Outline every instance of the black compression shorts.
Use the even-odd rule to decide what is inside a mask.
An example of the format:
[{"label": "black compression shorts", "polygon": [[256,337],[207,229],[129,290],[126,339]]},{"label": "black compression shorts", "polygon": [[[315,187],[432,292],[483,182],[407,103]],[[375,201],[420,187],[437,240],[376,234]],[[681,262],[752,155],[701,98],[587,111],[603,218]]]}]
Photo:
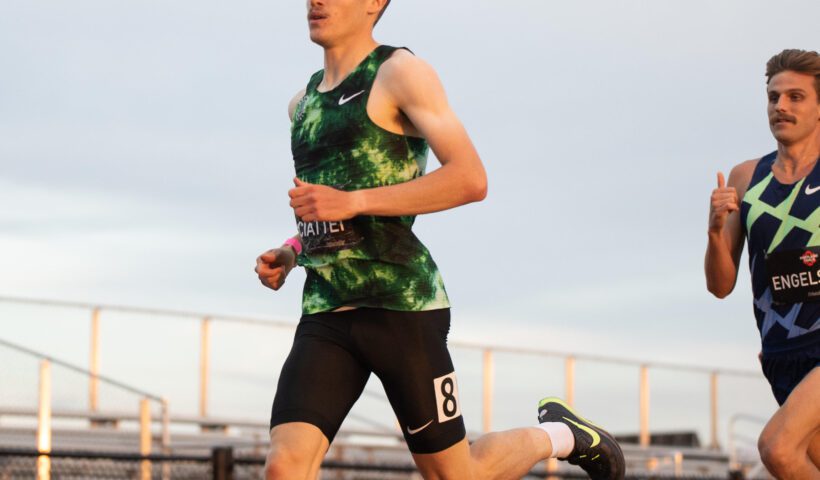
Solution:
[{"label": "black compression shorts", "polygon": [[815,368],[820,367],[820,344],[815,344],[794,351],[771,353],[763,353],[762,362],[762,367],[764,374],[769,382],[773,393],[779,405],[783,405],[790,394],[805,377]]},{"label": "black compression shorts", "polygon": [[414,453],[433,453],[446,449],[465,438],[465,427],[461,413],[454,369],[446,344],[450,323],[450,309],[415,312],[406,312],[367,308],[353,310],[304,315],[298,324],[292,348],[281,372],[271,414],[271,427],[290,422],[304,422],[317,426],[331,443],[345,417],[361,394],[372,371],[380,379],[399,422],[410,451]]}]

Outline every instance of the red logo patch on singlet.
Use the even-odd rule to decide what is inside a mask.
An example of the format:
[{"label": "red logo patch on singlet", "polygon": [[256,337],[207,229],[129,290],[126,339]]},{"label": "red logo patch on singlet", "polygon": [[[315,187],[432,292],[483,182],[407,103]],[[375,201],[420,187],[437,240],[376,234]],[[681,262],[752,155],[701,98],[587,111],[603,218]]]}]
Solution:
[{"label": "red logo patch on singlet", "polygon": [[818,255],[808,250],[806,250],[801,257],[800,255],[800,259],[807,267],[811,267],[817,262]]}]

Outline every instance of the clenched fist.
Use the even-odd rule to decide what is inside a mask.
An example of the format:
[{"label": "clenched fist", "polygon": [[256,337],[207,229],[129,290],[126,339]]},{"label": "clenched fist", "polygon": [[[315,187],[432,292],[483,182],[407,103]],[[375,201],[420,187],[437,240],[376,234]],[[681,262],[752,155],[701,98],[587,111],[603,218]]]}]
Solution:
[{"label": "clenched fist", "polygon": [[310,184],[294,177],[295,187],[288,192],[291,199],[290,204],[294,211],[296,216],[305,222],[322,221],[342,221],[355,217],[362,209],[362,204],[361,192],[353,191],[349,192],[322,185]]},{"label": "clenched fist", "polygon": [[717,188],[712,191],[711,197],[709,223],[709,232],[718,233],[722,231],[728,217],[732,212],[739,211],[739,201],[736,189],[733,187],[726,187],[724,177],[722,173],[718,172],[717,176],[718,184]]},{"label": "clenched fist", "polygon": [[296,255],[292,248],[286,246],[269,250],[258,257],[256,261],[255,271],[263,285],[274,290],[278,290],[284,283],[287,276],[290,271],[296,264]]}]

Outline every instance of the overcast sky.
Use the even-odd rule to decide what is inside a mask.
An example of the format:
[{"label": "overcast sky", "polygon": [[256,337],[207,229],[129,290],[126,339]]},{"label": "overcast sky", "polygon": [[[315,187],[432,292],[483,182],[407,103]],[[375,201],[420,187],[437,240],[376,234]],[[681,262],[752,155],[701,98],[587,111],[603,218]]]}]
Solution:
[{"label": "overcast sky", "polygon": [[[375,32],[380,43],[407,46],[434,66],[489,171],[489,195],[483,203],[418,218],[416,230],[439,264],[453,305],[453,339],[757,370],[759,339],[753,318],[746,255],[735,294],[720,302],[706,292],[702,272],[708,199],[717,172],[775,149],[765,118],[764,70],[767,59],[784,48],[817,49],[820,3],[814,1],[702,0],[688,1],[394,0]],[[4,0],[0,12],[0,294],[298,319],[303,272],[296,272],[277,294],[261,287],[253,272],[255,256],[295,232],[286,192],[293,176],[286,105],[322,62],[321,49],[308,41],[304,1],[46,1]],[[1,336],[87,363],[86,314],[19,310],[0,303]],[[269,405],[278,359],[249,382],[269,382],[257,403]],[[761,398],[752,411],[767,416],[775,407],[763,383],[748,386]],[[259,343],[226,340],[225,357],[240,358]],[[135,373],[134,381],[172,390],[173,380],[158,384]],[[108,366],[117,373],[119,347],[111,346]],[[122,344],[134,337],[138,318],[127,325]],[[195,369],[196,337],[192,326],[189,338]],[[151,334],[172,338],[162,322]],[[235,379],[246,370],[236,361],[231,374]],[[727,405],[727,415],[743,408]]]}]

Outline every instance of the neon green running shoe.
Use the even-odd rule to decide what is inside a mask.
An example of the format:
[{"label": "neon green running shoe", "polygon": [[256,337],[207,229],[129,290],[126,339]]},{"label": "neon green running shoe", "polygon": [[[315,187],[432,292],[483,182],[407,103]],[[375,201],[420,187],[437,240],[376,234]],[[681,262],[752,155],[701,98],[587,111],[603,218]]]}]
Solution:
[{"label": "neon green running shoe", "polygon": [[558,422],[566,424],[574,436],[575,445],[573,450],[568,457],[559,459],[579,466],[587,472],[592,480],[623,480],[625,473],[625,462],[621,448],[612,436],[603,429],[580,416],[575,411],[559,398],[549,397],[541,400],[538,406],[538,419],[540,423],[549,422]]}]

